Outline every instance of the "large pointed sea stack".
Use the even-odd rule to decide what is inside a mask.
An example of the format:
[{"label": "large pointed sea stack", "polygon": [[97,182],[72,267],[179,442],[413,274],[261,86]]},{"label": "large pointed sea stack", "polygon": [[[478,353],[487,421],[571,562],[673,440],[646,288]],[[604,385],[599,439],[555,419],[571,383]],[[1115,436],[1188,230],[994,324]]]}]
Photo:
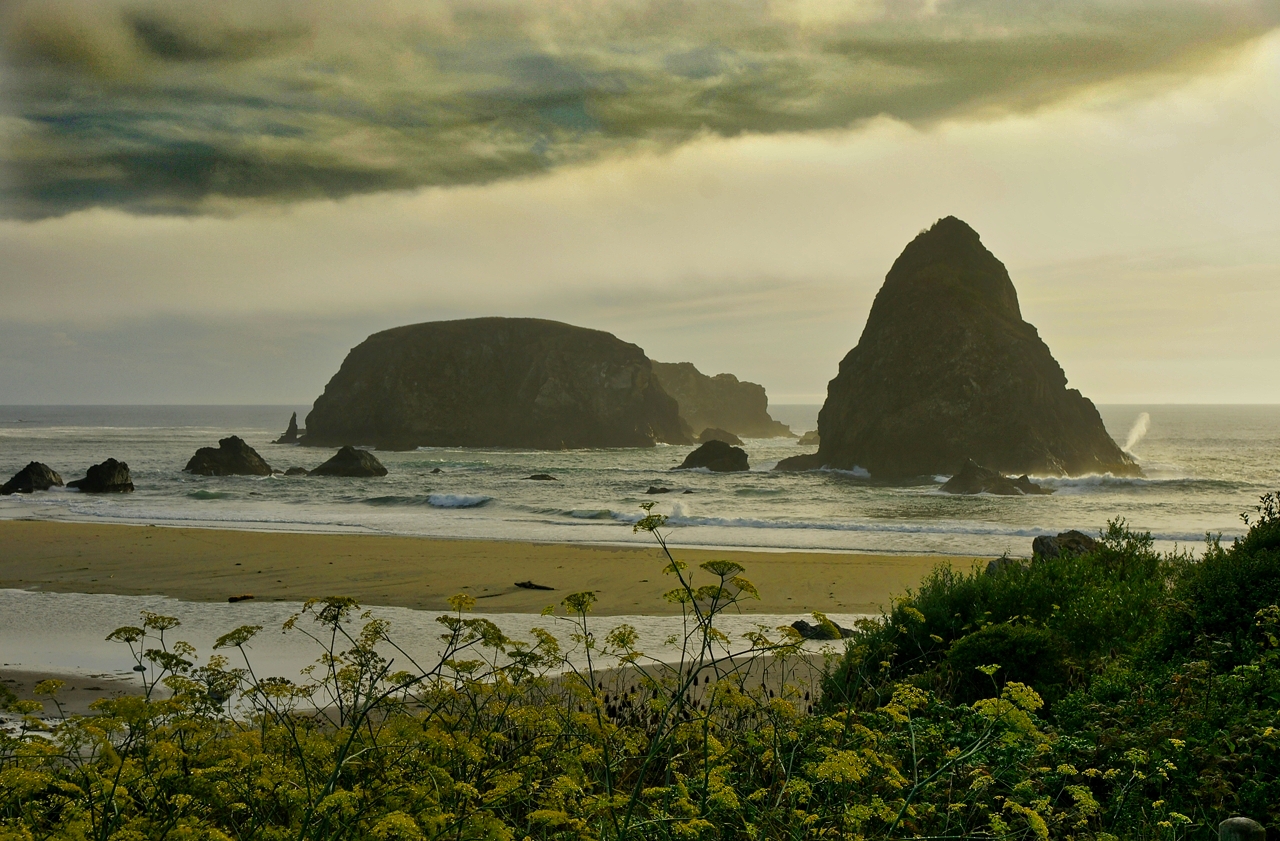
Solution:
[{"label": "large pointed sea stack", "polygon": [[1141,470],[1110,438],[1094,405],[1077,390],[1066,388],[1066,376],[1033,326],[1022,320],[1016,292],[1004,265],[983,246],[977,233],[961,220],[949,216],[915,238],[896,260],[875,300],[859,343],[842,361],[819,417],[820,449],[816,455],[792,457],[779,464],[780,469],[864,467],[877,479],[955,473],[970,459],[1004,473],[1041,475],[1138,474]]},{"label": "large pointed sea stack", "polygon": [[407,449],[426,446],[561,448],[652,446],[655,442],[691,443],[688,427],[679,418],[677,402],[662,390],[642,349],[610,334],[547,320],[518,318],[482,318],[408,325],[374,334],[351,351],[307,417],[303,444],[312,446],[373,445],[381,449]]}]

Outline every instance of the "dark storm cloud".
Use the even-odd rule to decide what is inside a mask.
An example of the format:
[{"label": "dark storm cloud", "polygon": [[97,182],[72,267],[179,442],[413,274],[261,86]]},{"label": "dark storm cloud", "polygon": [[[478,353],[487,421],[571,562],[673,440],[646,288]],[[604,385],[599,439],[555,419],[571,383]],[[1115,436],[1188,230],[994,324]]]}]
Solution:
[{"label": "dark storm cloud", "polygon": [[373,2],[361,4],[249,0],[204,4],[150,0],[0,0],[3,62],[0,95],[0,213],[33,219],[97,205],[169,214],[230,212],[247,200],[276,202],[435,185],[482,183],[639,148],[667,148],[707,133],[792,132],[850,127],[879,114],[922,124],[950,117],[1007,113],[1046,105],[1096,84],[1192,74],[1277,26],[1280,9],[1274,1],[1127,0],[1071,3],[1000,0],[865,3],[608,0],[604,2]]}]

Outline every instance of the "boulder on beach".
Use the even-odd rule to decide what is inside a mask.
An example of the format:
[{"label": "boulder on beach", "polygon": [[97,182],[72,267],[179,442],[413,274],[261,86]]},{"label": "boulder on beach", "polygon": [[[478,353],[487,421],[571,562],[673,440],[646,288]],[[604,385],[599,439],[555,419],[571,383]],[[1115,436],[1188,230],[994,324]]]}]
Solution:
[{"label": "boulder on beach", "polygon": [[295,444],[299,439],[299,432],[296,411],[291,416],[288,426],[284,434],[273,443],[279,444]]},{"label": "boulder on beach", "polygon": [[791,627],[796,630],[804,640],[837,640],[854,636],[855,631],[843,627],[826,617],[817,614],[815,623],[811,623],[805,620],[798,620],[792,623]]},{"label": "boulder on beach", "polygon": [[236,475],[267,476],[272,474],[272,468],[256,451],[238,436],[231,436],[220,439],[218,448],[208,447],[199,448],[184,468],[185,472],[206,476],[229,476]]},{"label": "boulder on beach", "polygon": [[754,438],[789,437],[793,435],[788,426],[772,419],[768,412],[768,401],[764,386],[739,380],[734,374],[723,373],[712,376],[704,375],[691,362],[663,363],[654,361],[653,371],[664,390],[678,402],[680,417],[693,429],[715,428],[728,431],[738,436]]},{"label": "boulder on beach", "polygon": [[741,446],[743,443],[741,439],[733,433],[723,429],[710,427],[703,430],[699,435],[697,439],[697,443],[705,443],[712,440],[721,441],[728,444]]},{"label": "boulder on beach", "polygon": [[112,493],[131,492],[135,490],[128,464],[109,457],[106,461],[88,468],[85,477],[68,483],[67,487],[76,489],[83,493]]},{"label": "boulder on beach", "polygon": [[480,318],[409,325],[373,334],[350,352],[307,417],[303,445],[330,446],[359,443],[383,449],[413,449],[421,446],[561,448],[649,447],[658,442],[689,444],[692,436],[680,418],[678,403],[661,388],[642,349],[610,334],[547,320],[524,318]]},{"label": "boulder on beach", "polygon": [[36,491],[43,491],[55,486],[63,486],[64,482],[59,474],[43,463],[32,461],[15,475],[0,488],[0,495],[10,495],[16,493],[32,493]]},{"label": "boulder on beach", "polygon": [[352,477],[379,477],[386,476],[388,471],[371,452],[344,445],[332,458],[310,471],[310,475]]},{"label": "boulder on beach", "polygon": [[954,494],[973,494],[986,493],[998,495],[1045,495],[1053,493],[1052,489],[1047,489],[1030,481],[1029,477],[1025,474],[1015,478],[1003,475],[999,471],[982,466],[968,459],[959,471],[940,487],[943,492]]},{"label": "boulder on beach", "polygon": [[801,446],[820,446],[820,433],[816,430],[809,430],[802,434],[797,441],[797,444]]},{"label": "boulder on beach", "polygon": [[1022,319],[1016,291],[1005,267],[982,243],[977,233],[961,220],[949,216],[915,238],[895,261],[876,297],[857,345],[841,362],[818,419],[819,453],[782,460],[778,469],[863,468],[876,478],[902,478],[951,472],[969,458],[1003,473],[1062,476],[1091,474],[1140,475],[1140,467],[1110,438],[1094,405],[1077,390],[1068,388],[1066,376],[1033,326]]},{"label": "boulder on beach", "polygon": [[712,440],[703,444],[691,452],[678,467],[674,468],[679,470],[705,468],[714,472],[739,472],[749,470],[747,453],[742,449],[718,440]]},{"label": "boulder on beach", "polygon": [[1098,546],[1097,540],[1077,530],[1070,530],[1053,536],[1044,535],[1038,536],[1033,540],[1032,549],[1033,557],[1051,559],[1066,555],[1082,555],[1094,551]]}]

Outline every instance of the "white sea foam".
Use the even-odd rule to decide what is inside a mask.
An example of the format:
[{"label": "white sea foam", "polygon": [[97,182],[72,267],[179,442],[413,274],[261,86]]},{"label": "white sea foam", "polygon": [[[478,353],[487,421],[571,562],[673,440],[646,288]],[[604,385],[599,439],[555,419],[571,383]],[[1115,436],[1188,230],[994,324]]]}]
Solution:
[{"label": "white sea foam", "polygon": [[1127,436],[1126,442],[1122,448],[1125,452],[1132,453],[1133,448],[1137,446],[1149,431],[1151,421],[1150,414],[1146,412],[1141,412],[1137,417]]}]

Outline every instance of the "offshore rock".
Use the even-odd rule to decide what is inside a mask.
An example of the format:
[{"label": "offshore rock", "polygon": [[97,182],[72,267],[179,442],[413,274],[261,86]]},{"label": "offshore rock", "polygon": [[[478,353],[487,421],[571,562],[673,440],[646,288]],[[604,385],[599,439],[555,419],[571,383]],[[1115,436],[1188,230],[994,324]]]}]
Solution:
[{"label": "offshore rock", "polygon": [[816,430],[809,430],[802,434],[797,441],[797,444],[801,446],[820,446],[820,433]]},{"label": "offshore rock", "polygon": [[109,457],[107,460],[88,469],[84,478],[67,483],[67,487],[74,488],[84,493],[114,493],[135,491],[128,464]]},{"label": "offshore rock", "polygon": [[305,468],[298,466],[293,466],[284,471],[284,475],[287,477],[300,476],[305,476],[311,472]]},{"label": "offshore rock", "polygon": [[410,449],[422,446],[514,447],[543,449],[652,446],[657,442],[691,444],[689,432],[681,422],[677,402],[662,390],[642,349],[610,334],[546,320],[521,318],[480,318],[417,324],[375,333],[351,351],[306,419],[305,445],[328,446],[361,443],[384,449]]},{"label": "offshore rock", "polygon": [[208,447],[199,448],[184,468],[185,472],[206,476],[225,476],[240,475],[263,476],[271,475],[272,469],[251,446],[237,436],[230,436],[220,440],[218,448]]},{"label": "offshore rock", "polygon": [[1046,489],[1030,481],[1026,474],[1015,478],[1005,476],[998,471],[980,465],[969,459],[959,471],[940,487],[943,492],[954,494],[973,494],[986,493],[1000,495],[1045,495],[1053,493],[1052,489]]},{"label": "offshore rock", "polygon": [[296,411],[291,416],[288,426],[284,434],[273,443],[279,444],[290,444],[297,443],[299,436]]},{"label": "offshore rock", "polygon": [[748,456],[744,450],[721,441],[713,440],[703,444],[689,454],[676,470],[704,468],[716,472],[739,472],[749,470]]},{"label": "offshore rock", "polygon": [[691,362],[669,363],[653,362],[653,371],[665,391],[678,401],[680,415],[693,430],[712,428],[729,431],[737,436],[750,438],[793,437],[788,426],[772,419],[767,411],[768,401],[765,389],[759,384],[740,381],[733,374],[723,373],[713,376],[704,375]]},{"label": "offshore rock", "polygon": [[332,458],[310,471],[310,475],[353,477],[379,477],[386,476],[388,471],[372,453],[349,446],[343,446]]},{"label": "offshore rock", "polygon": [[64,482],[59,474],[43,463],[33,461],[16,474],[0,488],[0,495],[10,495],[16,493],[28,494],[37,491],[43,491],[55,486],[63,486]]},{"label": "offshore rock", "polygon": [[780,462],[781,470],[825,466],[841,469],[864,468],[876,479],[954,473],[969,459],[1008,474],[1075,475],[1102,473],[1141,475],[1140,467],[1110,438],[1094,405],[1077,390],[1067,388],[1067,378],[1034,327],[1022,319],[1015,289],[1003,264],[984,247],[977,233],[957,218],[947,217],[916,237],[895,261],[878,293],[857,346],[843,359],[819,417],[820,447],[817,459]]},{"label": "offshore rock", "polygon": [[697,439],[698,443],[705,443],[712,440],[721,441],[728,444],[741,446],[743,442],[738,436],[726,430],[717,428],[706,428],[700,434]]},{"label": "offshore rock", "polygon": [[1055,537],[1044,535],[1038,536],[1033,540],[1032,549],[1033,556],[1045,559],[1051,559],[1066,555],[1080,555],[1087,554],[1095,550],[1098,546],[1097,540],[1077,530],[1070,530],[1059,534]]}]

